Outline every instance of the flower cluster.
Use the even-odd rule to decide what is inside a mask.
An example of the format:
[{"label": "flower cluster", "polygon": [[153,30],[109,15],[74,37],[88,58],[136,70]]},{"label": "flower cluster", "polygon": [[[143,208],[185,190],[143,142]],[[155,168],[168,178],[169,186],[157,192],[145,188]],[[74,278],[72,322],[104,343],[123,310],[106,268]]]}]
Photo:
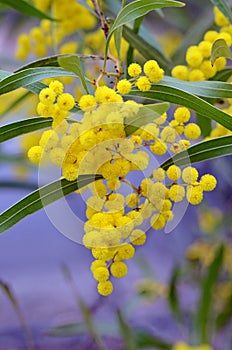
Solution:
[{"label": "flower cluster", "polygon": [[232,44],[232,27],[229,23],[228,19],[223,15],[217,7],[214,7],[215,20],[215,24],[220,27],[218,31],[214,30],[210,30],[205,33],[202,41],[197,45],[191,46],[187,49],[186,56],[186,61],[187,65],[178,65],[173,68],[171,73],[173,77],[179,79],[189,81],[197,81],[206,80],[212,77],[219,71],[226,67],[226,59],[222,57],[217,58],[214,65],[212,66],[210,58],[211,54],[211,49],[214,42],[219,39],[224,39],[229,48]]},{"label": "flower cluster", "polygon": [[[56,22],[52,22],[46,19],[41,20],[40,25],[32,28],[28,34],[24,33],[18,36],[18,47],[16,53],[16,57],[21,60],[25,60],[31,52],[38,57],[42,57],[48,54],[50,49],[58,48],[60,54],[69,54],[77,52],[78,45],[76,41],[70,40],[66,42],[63,40],[79,30],[89,30],[94,28],[96,24],[96,18],[81,4],[74,0],[68,0],[64,1],[60,0],[33,0],[36,7],[45,12],[50,12],[54,18],[60,20]],[[92,1],[87,1],[88,6],[92,6]]]},{"label": "flower cluster", "polygon": [[[128,273],[126,261],[133,258],[136,247],[145,244],[147,228],[151,227],[155,230],[163,229],[167,223],[173,219],[173,205],[185,199],[195,206],[203,200],[203,191],[212,191],[216,185],[216,180],[211,174],[206,174],[200,177],[196,168],[189,166],[181,168],[174,164],[165,171],[160,167],[156,167],[151,174],[146,175],[152,158],[164,155],[168,152],[176,153],[189,147],[192,140],[196,140],[200,135],[200,129],[195,123],[190,122],[191,116],[190,111],[184,107],[175,108],[171,121],[167,122],[167,113],[163,114],[157,118],[153,117],[149,123],[137,126],[136,122],[147,111],[147,107],[130,100],[124,101],[122,96],[113,89],[106,86],[101,86],[96,88],[94,95],[83,95],[79,101],[79,106],[84,114],[81,120],[69,124],[66,119],[68,112],[74,107],[75,101],[71,94],[63,93],[64,87],[60,82],[56,80],[51,82],[47,88],[41,90],[37,110],[40,115],[53,118],[52,128],[43,133],[37,146],[31,147],[27,155],[32,162],[39,163],[44,156],[48,157],[51,163],[62,168],[62,176],[69,181],[76,180],[79,174],[100,174],[103,178],[87,186],[90,190],[91,194],[86,203],[86,216],[87,220],[84,226],[83,243],[86,248],[90,249],[94,258],[91,268],[93,276],[98,283],[98,292],[105,297],[113,292],[112,278],[122,278]],[[158,66],[155,61],[149,61],[142,67],[146,76],[138,78],[142,71],[141,67],[135,63],[129,66],[128,73],[137,79],[136,86],[140,78],[145,78],[150,82],[161,78],[163,73]],[[129,81],[121,80],[117,85],[124,84],[124,91]],[[139,181],[134,179],[133,174],[139,173],[142,177]]]},{"label": "flower cluster", "polygon": [[143,71],[145,75],[141,75],[142,71],[142,67],[139,64],[135,63],[131,63],[128,68],[128,74],[132,79],[131,78],[132,81],[125,79],[120,80],[117,85],[117,89],[118,93],[124,95],[128,94],[131,90],[132,86],[136,86],[140,91],[146,91],[150,90],[151,86],[151,83],[156,83],[162,80],[164,75],[164,70],[161,68],[156,60],[149,60],[144,64],[143,68]]}]

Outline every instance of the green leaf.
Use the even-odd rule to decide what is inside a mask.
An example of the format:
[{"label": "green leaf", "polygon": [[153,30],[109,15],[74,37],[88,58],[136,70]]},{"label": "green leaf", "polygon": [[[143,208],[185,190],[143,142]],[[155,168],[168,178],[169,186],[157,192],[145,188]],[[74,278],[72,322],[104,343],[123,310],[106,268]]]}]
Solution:
[{"label": "green leaf", "polygon": [[76,77],[76,75],[61,68],[51,67],[45,67],[43,68],[40,67],[36,68],[31,68],[27,69],[14,73],[7,77],[1,80],[0,85],[0,95],[17,89],[23,87],[27,87],[32,84],[40,81],[46,78],[58,77],[67,76]]},{"label": "green leaf", "polygon": [[[32,92],[38,95],[42,89],[47,87],[48,86],[38,81],[37,82],[29,84],[23,87]],[[21,70],[14,73],[9,72],[0,70],[0,79],[3,79],[8,78],[14,76],[14,74],[15,74],[22,71]],[[12,81],[10,84],[11,88],[12,86]],[[20,79],[23,78],[20,75]],[[23,85],[24,83],[26,81],[23,81]],[[21,80],[20,80],[20,84],[21,84]],[[14,87],[13,90],[15,90]],[[42,69],[41,67],[40,69]],[[1,86],[1,82],[0,84]],[[69,74],[68,75],[69,77]],[[17,87],[16,88],[17,90]]]},{"label": "green leaf", "polygon": [[14,73],[7,72],[9,71],[0,70],[0,80],[1,80],[13,74]]},{"label": "green leaf", "polygon": [[[70,337],[74,336],[76,337],[79,335],[83,335],[87,333],[88,331],[84,322],[78,322],[74,323],[69,323],[61,325],[58,326],[50,329],[46,332],[46,335],[54,337]],[[118,333],[116,329],[114,324],[110,324],[108,321],[107,323],[101,322],[96,322],[95,325],[96,331],[97,331],[99,335],[104,336],[113,337],[111,336],[118,337]]]},{"label": "green leaf", "polygon": [[159,337],[149,333],[145,330],[135,329],[134,332],[136,336],[137,344],[137,345],[139,349],[148,348],[152,348],[164,350],[168,350],[172,349],[173,345],[166,342]]},{"label": "green leaf", "polygon": [[[38,95],[42,89],[47,87],[48,86],[38,81],[37,82],[28,84],[29,85],[23,86],[23,87],[32,92]],[[3,77],[4,75],[4,78],[12,77],[14,74],[9,72],[3,71],[0,70],[0,78],[2,74]],[[80,109],[79,107],[75,107],[69,112],[74,113],[76,113],[80,111]],[[39,68],[43,70],[48,69],[52,76],[54,76],[55,72],[53,73],[51,73],[51,69],[55,69],[53,68]],[[55,68],[58,69],[59,69],[59,76],[63,76],[63,72],[65,72],[64,70],[60,70],[60,68]],[[65,75],[67,76],[71,76],[73,77],[74,75],[71,73],[66,72]],[[24,85],[25,81],[25,80],[22,81],[20,80],[20,84],[23,83]],[[19,72],[18,70],[15,74],[18,73],[22,72],[21,69]],[[10,84],[12,88],[12,84],[10,82]],[[35,72],[38,73],[38,71]],[[19,78],[21,79],[23,77]],[[38,78],[39,77],[35,78],[38,79]],[[76,75],[74,76],[76,77]],[[31,74],[31,71],[30,72]]]},{"label": "green leaf", "polygon": [[[0,181],[0,187],[3,188],[17,189],[30,190],[34,190],[38,187],[35,184],[27,182],[19,181]],[[0,159],[1,161],[1,157],[0,155]]]},{"label": "green leaf", "polygon": [[80,323],[73,323],[61,325],[50,329],[46,332],[46,335],[54,337],[65,337],[76,336],[86,334],[86,328],[83,322],[78,322]]},{"label": "green leaf", "polygon": [[194,95],[176,88],[167,86],[163,86],[161,84],[153,85],[150,90],[142,93],[139,89],[134,89],[128,94],[129,96],[140,97],[145,99],[166,101],[169,102],[187,107],[197,112],[200,116],[204,118],[206,117],[216,121],[230,130],[232,130],[232,119],[230,115],[226,113],[214,106],[200,98]]},{"label": "green leaf", "polygon": [[11,8],[27,15],[32,16],[43,19],[48,19],[52,21],[56,21],[57,20],[53,18],[44,13],[36,8],[28,2],[24,0],[16,0],[18,1],[12,0],[0,0],[0,4],[1,3]]},{"label": "green leaf", "polygon": [[72,181],[68,181],[64,179],[60,179],[42,187],[28,195],[8,209],[0,214],[0,233],[2,233],[30,214],[32,214],[46,206],[79,189],[87,185],[92,182],[102,178],[102,175],[80,175],[77,180]]},{"label": "green leaf", "polygon": [[154,4],[154,0],[138,0],[130,3],[120,10],[118,14],[110,31],[109,35],[113,33],[116,29],[123,25],[149,13],[149,12],[158,8],[169,7],[183,7],[185,4],[181,2],[172,0],[166,0],[156,1]]},{"label": "green leaf", "polygon": [[[127,51],[126,66],[127,68],[134,60],[134,47],[129,43],[129,47]],[[142,17],[137,18],[134,22],[132,33],[134,34],[138,34],[144,18],[144,16],[140,16]],[[129,78],[128,71],[127,73],[127,79]],[[124,27],[121,27],[121,31],[123,28]]]},{"label": "green leaf", "polygon": [[170,7],[180,7],[184,6],[184,3],[178,1],[170,0],[162,0],[154,2],[154,0],[138,0],[130,3],[120,10],[109,32],[105,48],[105,62],[106,64],[106,59],[107,57],[110,40],[115,30],[120,27],[142,16],[144,16],[151,11],[157,9],[157,8]]},{"label": "green leaf", "polygon": [[212,81],[226,81],[231,77],[232,73],[232,68],[226,68],[216,73],[213,77],[208,80]]},{"label": "green leaf", "polygon": [[80,78],[82,84],[86,92],[89,93],[85,78],[81,68],[80,59],[77,55],[70,55],[68,56],[62,56],[58,58],[59,65],[66,70],[72,72],[79,78]]},{"label": "green leaf", "polygon": [[22,329],[25,339],[27,347],[28,350],[35,350],[31,333],[28,327],[24,317],[23,312],[22,312],[16,297],[11,289],[8,284],[7,284],[1,280],[0,281],[0,287],[7,297],[11,303],[18,318],[21,325]]},{"label": "green leaf", "polygon": [[138,112],[135,116],[128,118],[125,119],[125,131],[127,136],[131,135],[132,134],[142,126],[143,126],[153,121],[154,119],[159,117],[169,109],[170,104],[165,102],[163,103],[159,103],[147,105],[140,107]]},{"label": "green leaf", "polygon": [[229,47],[227,45],[224,39],[217,39],[213,44],[211,50],[211,57],[212,67],[214,64],[216,59],[220,57],[223,57],[228,58],[232,60],[232,54]]},{"label": "green leaf", "polygon": [[153,59],[157,60],[157,61],[161,67],[165,69],[169,67],[170,67],[170,60],[159,50],[155,47],[150,44],[141,36],[135,33],[133,30],[126,26],[124,26],[123,29],[123,36],[128,43],[135,49],[139,51],[139,52],[145,59],[150,60],[148,59]]},{"label": "green leaf", "polygon": [[232,136],[230,135],[216,138],[201,142],[195,145],[190,147],[185,151],[183,151],[175,155],[164,162],[161,166],[164,170],[168,169],[170,165],[175,164],[181,166],[203,161],[220,157],[225,156],[232,155]]},{"label": "green leaf", "polygon": [[117,312],[117,317],[118,323],[121,333],[124,343],[125,349],[128,350],[136,350],[138,349],[136,343],[135,337],[135,333],[133,331],[129,326],[124,317],[123,313],[119,310]]},{"label": "green leaf", "polygon": [[[50,56],[37,60],[34,61],[19,68],[16,72],[18,72],[29,68],[44,67],[60,67],[58,59],[62,57],[69,58],[70,56],[73,57],[78,57],[81,61],[90,60],[102,60],[104,59],[103,56],[92,55],[76,54],[59,54],[51,56]],[[0,76],[1,78],[1,74]]]},{"label": "green leaf", "polygon": [[114,40],[117,53],[118,60],[120,61],[121,44],[122,36],[122,29],[121,27],[117,29],[116,29],[114,33]]},{"label": "green leaf", "polygon": [[210,119],[208,118],[203,118],[197,114],[196,116],[197,122],[197,123],[199,126],[201,130],[201,133],[204,138],[210,135],[210,133],[212,129],[212,123]]},{"label": "green leaf", "polygon": [[180,320],[181,318],[180,306],[177,288],[178,280],[180,276],[180,269],[177,265],[177,267],[173,269],[169,283],[169,287],[168,300],[170,308],[174,316],[177,320]]},{"label": "green leaf", "polygon": [[211,309],[213,300],[213,290],[220,273],[222,266],[223,261],[224,247],[220,246],[216,253],[214,260],[209,267],[206,275],[203,281],[199,303],[196,314],[196,328],[198,332],[201,343],[209,343],[209,326],[211,313]]},{"label": "green leaf", "polygon": [[23,120],[9,124],[0,127],[0,143],[21,135],[38,130],[48,127],[52,126],[52,120],[51,118],[35,117],[36,118],[32,118],[24,120]]},{"label": "green leaf", "polygon": [[216,81],[204,81],[190,82],[177,79],[167,76],[165,76],[157,85],[165,86],[170,87],[176,88],[188,93],[207,98],[232,98],[232,85],[229,83],[220,82]]},{"label": "green leaf", "polygon": [[232,293],[231,295],[225,304],[222,310],[217,316],[216,320],[216,324],[217,330],[221,330],[222,329],[230,322],[231,322],[232,316]]},{"label": "green leaf", "polygon": [[63,264],[62,266],[62,270],[65,278],[68,283],[69,284],[80,310],[83,317],[85,328],[93,340],[96,345],[97,349],[102,350],[106,350],[106,347],[98,333],[97,325],[99,325],[99,323],[94,324],[93,313],[94,307],[90,308],[80,296],[77,290],[76,289],[75,283],[72,277],[72,275],[67,265]]},{"label": "green leaf", "polygon": [[230,8],[225,0],[210,0],[212,4],[216,6],[224,15],[230,22],[231,24],[232,22],[232,13]]}]

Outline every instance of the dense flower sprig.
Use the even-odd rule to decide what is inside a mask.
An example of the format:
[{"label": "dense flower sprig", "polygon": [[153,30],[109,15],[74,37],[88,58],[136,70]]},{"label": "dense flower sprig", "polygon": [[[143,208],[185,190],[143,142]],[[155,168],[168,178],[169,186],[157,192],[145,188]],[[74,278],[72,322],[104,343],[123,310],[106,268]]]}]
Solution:
[{"label": "dense flower sprig", "polygon": [[[54,18],[59,19],[59,21],[53,23],[46,19],[41,20],[40,25],[32,28],[28,35],[26,32],[18,36],[18,47],[16,53],[16,57],[21,60],[25,60],[31,52],[38,57],[42,57],[47,55],[52,48],[52,52],[58,50],[60,54],[66,54],[75,53],[78,48],[78,42],[73,40],[64,41],[79,30],[89,30],[94,28],[96,24],[96,18],[82,5],[74,0],[69,0],[65,1],[59,0],[33,0],[36,7],[45,12],[50,12]],[[92,8],[92,1],[87,0],[87,4]]]},{"label": "dense flower sprig", "polygon": [[204,34],[203,39],[198,45],[192,45],[187,49],[185,58],[187,65],[178,65],[173,68],[171,73],[173,77],[183,80],[190,81],[197,81],[206,80],[212,77],[219,71],[226,67],[226,58],[222,57],[217,58],[213,66],[210,59],[211,55],[211,49],[214,42],[219,39],[224,39],[229,48],[232,44],[232,26],[230,25],[228,20],[217,7],[214,7],[214,18],[215,24],[219,27],[218,31],[214,30],[209,30]]},{"label": "dense flower sprig", "polygon": [[[62,175],[69,181],[76,180],[79,174],[101,174],[103,179],[87,186],[91,190],[91,194],[86,203],[86,214],[87,220],[84,226],[83,243],[86,248],[90,249],[95,259],[91,266],[92,275],[98,283],[98,292],[105,297],[113,292],[112,278],[123,278],[128,272],[126,261],[133,258],[136,247],[146,242],[146,231],[150,226],[155,230],[163,229],[167,223],[173,219],[173,205],[185,199],[190,203],[196,205],[202,201],[204,191],[212,191],[216,185],[216,180],[211,174],[206,174],[200,177],[196,168],[189,166],[182,169],[176,165],[171,165],[166,172],[158,166],[149,176],[144,176],[139,182],[131,179],[131,173],[138,171],[145,174],[152,158],[164,155],[168,152],[176,153],[189,147],[191,141],[200,138],[200,129],[195,123],[190,122],[191,116],[190,111],[184,107],[179,107],[175,109],[172,120],[168,122],[166,113],[148,123],[142,127],[136,127],[136,119],[144,106],[131,100],[124,101],[121,94],[128,93],[128,89],[133,85],[138,86],[138,81],[142,78],[148,79],[149,83],[162,79],[163,73],[156,61],[152,60],[145,63],[143,70],[145,75],[141,77],[142,69],[137,63],[131,64],[128,69],[128,74],[134,78],[132,82],[124,79],[119,81],[117,85],[117,91],[106,86],[101,86],[96,88],[94,95],[83,95],[80,99],[78,104],[84,114],[80,121],[69,124],[67,120],[68,112],[75,106],[75,100],[71,94],[65,93],[62,83],[56,80],[51,82],[47,88],[41,90],[37,110],[40,115],[53,118],[52,128],[44,132],[41,137],[38,145],[30,148],[28,156],[31,161],[38,164],[47,156],[51,163],[62,168]],[[127,132],[128,125],[135,127],[132,133]]]}]

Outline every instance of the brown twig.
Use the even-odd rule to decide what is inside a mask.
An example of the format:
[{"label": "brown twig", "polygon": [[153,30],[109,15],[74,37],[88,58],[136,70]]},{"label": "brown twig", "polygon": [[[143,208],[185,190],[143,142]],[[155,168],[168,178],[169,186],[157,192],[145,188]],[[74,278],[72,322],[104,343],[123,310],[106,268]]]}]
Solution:
[{"label": "brown twig", "polygon": [[101,27],[104,33],[105,37],[105,39],[107,39],[109,31],[109,29],[106,19],[105,21],[104,15],[99,6],[98,1],[99,0],[92,0],[93,5],[97,14],[99,18],[101,23]]}]

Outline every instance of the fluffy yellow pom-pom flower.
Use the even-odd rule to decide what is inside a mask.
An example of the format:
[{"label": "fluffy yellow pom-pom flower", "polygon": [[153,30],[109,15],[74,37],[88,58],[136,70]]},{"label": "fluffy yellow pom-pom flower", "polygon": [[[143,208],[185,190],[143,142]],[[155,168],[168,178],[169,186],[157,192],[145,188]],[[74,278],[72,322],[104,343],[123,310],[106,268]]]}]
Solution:
[{"label": "fluffy yellow pom-pom flower", "polygon": [[34,146],[30,148],[28,152],[28,157],[31,162],[35,164],[39,164],[39,163],[41,159],[43,150],[41,146]]},{"label": "fluffy yellow pom-pom flower", "polygon": [[156,83],[154,82],[158,82],[163,79],[164,73],[163,69],[160,68],[158,62],[154,60],[150,60],[145,63],[143,68],[144,70],[144,72],[151,82]]},{"label": "fluffy yellow pom-pom flower", "polygon": [[184,132],[185,137],[191,140],[195,140],[199,138],[201,134],[201,130],[199,126],[198,125],[193,123],[190,123],[185,127]]},{"label": "fluffy yellow pom-pom flower", "polygon": [[165,224],[165,219],[163,215],[161,214],[156,214],[152,216],[151,221],[151,226],[156,230],[158,230],[164,228]]},{"label": "fluffy yellow pom-pom flower", "polygon": [[132,77],[136,77],[141,74],[142,70],[141,66],[139,64],[135,63],[131,63],[128,68],[128,74]]},{"label": "fluffy yellow pom-pom flower", "polygon": [[154,170],[153,173],[153,178],[158,182],[162,182],[165,178],[165,172],[162,168],[158,168]]},{"label": "fluffy yellow pom-pom flower", "polygon": [[41,102],[45,105],[50,105],[54,103],[56,98],[56,94],[53,89],[49,88],[45,88],[41,90],[39,94],[39,98],[40,102]]},{"label": "fluffy yellow pom-pom flower", "polygon": [[202,62],[203,61],[203,57],[201,52],[197,46],[190,46],[187,51],[186,54],[186,61],[190,67],[195,68],[199,67],[199,66]]},{"label": "fluffy yellow pom-pom flower", "polygon": [[196,168],[190,166],[183,169],[182,173],[182,177],[183,181],[187,183],[188,184],[192,184],[196,182],[198,178],[198,172]]},{"label": "fluffy yellow pom-pom flower", "polygon": [[107,267],[101,266],[93,270],[93,275],[94,279],[100,282],[104,282],[108,280],[109,276],[109,271]]},{"label": "fluffy yellow pom-pom flower", "polygon": [[80,98],[79,103],[78,102],[80,108],[84,111],[88,110],[92,108],[96,107],[96,100],[94,96],[87,94],[89,95],[84,95]]},{"label": "fluffy yellow pom-pom flower", "polygon": [[177,122],[180,123],[185,123],[189,121],[191,115],[189,109],[185,107],[179,107],[175,110],[174,114],[174,117]]},{"label": "fluffy yellow pom-pom flower", "polygon": [[176,66],[172,69],[171,74],[174,78],[186,81],[188,80],[189,72],[189,70],[187,66],[182,65],[178,65]]},{"label": "fluffy yellow pom-pom flower", "polygon": [[57,103],[59,107],[63,110],[68,111],[72,109],[74,107],[75,103],[74,97],[71,94],[67,93],[62,93],[62,94],[58,96]]},{"label": "fluffy yellow pom-pom flower", "polygon": [[181,171],[179,167],[175,165],[171,165],[167,170],[167,175],[169,179],[173,181],[177,181],[180,177],[181,175]]},{"label": "fluffy yellow pom-pom flower", "polygon": [[185,190],[183,186],[175,184],[176,185],[171,186],[170,190],[169,191],[169,198],[174,202],[178,202],[182,201],[185,195]]},{"label": "fluffy yellow pom-pom flower", "polygon": [[64,88],[63,84],[59,81],[58,80],[54,80],[49,84],[49,88],[53,90],[57,96],[63,93]]},{"label": "fluffy yellow pom-pom flower", "polygon": [[120,80],[117,85],[117,89],[120,94],[126,94],[130,92],[131,90],[132,84],[126,79],[122,79],[124,80]]},{"label": "fluffy yellow pom-pom flower", "polygon": [[137,81],[136,84],[139,90],[144,91],[142,92],[149,91],[151,87],[151,84],[148,78],[144,76],[140,77]]},{"label": "fluffy yellow pom-pom flower", "polygon": [[201,203],[203,199],[203,190],[201,186],[199,185],[197,186],[188,186],[186,193],[186,197],[189,203],[193,205],[196,205]]},{"label": "fluffy yellow pom-pom flower", "polygon": [[97,287],[98,291],[99,294],[103,296],[107,296],[111,294],[112,294],[113,290],[113,286],[112,282],[108,281],[104,281],[106,282],[100,282]]},{"label": "fluffy yellow pom-pom flower", "polygon": [[92,263],[90,268],[92,272],[98,268],[101,267],[106,267],[106,262],[102,260],[94,260]]},{"label": "fluffy yellow pom-pom flower", "polygon": [[111,265],[110,269],[112,276],[117,278],[121,278],[127,275],[128,271],[128,267],[127,266],[124,262],[118,261],[115,262]]},{"label": "fluffy yellow pom-pom flower", "polygon": [[202,176],[200,180],[200,185],[201,185],[203,190],[206,191],[210,191],[214,190],[217,184],[217,180],[216,179],[213,175],[207,174],[206,174]]}]

